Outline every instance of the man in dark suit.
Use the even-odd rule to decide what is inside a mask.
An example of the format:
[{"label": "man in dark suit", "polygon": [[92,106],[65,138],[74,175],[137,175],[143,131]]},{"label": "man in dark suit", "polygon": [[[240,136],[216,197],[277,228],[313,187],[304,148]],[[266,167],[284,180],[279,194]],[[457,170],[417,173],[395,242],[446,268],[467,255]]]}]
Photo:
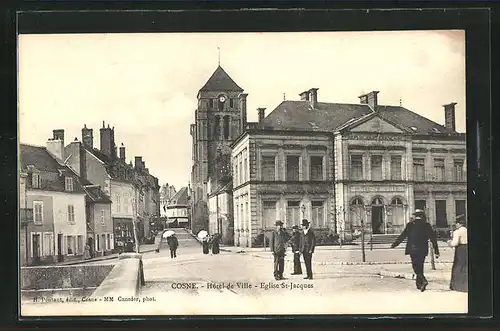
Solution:
[{"label": "man in dark suit", "polygon": [[303,279],[308,279],[313,280],[312,267],[312,254],[314,253],[315,245],[315,237],[314,233],[310,227],[310,223],[307,219],[303,219],[302,222],[303,233],[301,235],[300,247],[299,251],[302,253],[304,260],[306,268],[307,276]]},{"label": "man in dark suit", "polygon": [[391,248],[397,247],[403,240],[407,238],[407,241],[405,251],[405,255],[410,255],[411,260],[414,273],[416,274],[416,286],[421,292],[425,291],[428,284],[428,282],[424,275],[424,264],[426,256],[428,255],[429,241],[430,240],[433,246],[436,258],[439,258],[439,249],[437,244],[436,235],[430,224],[426,222],[425,212],[418,210],[414,214],[414,219],[406,225],[405,229],[391,246]]},{"label": "man in dark suit", "polygon": [[290,245],[292,250],[294,254],[294,270],[293,275],[297,275],[302,274],[302,272],[300,260],[300,248],[301,234],[298,225],[294,225],[292,229],[293,229],[293,232],[292,237],[290,241]]},{"label": "man in dark suit", "polygon": [[284,279],[283,275],[284,267],[284,260],[286,248],[288,237],[285,230],[283,228],[283,223],[279,220],[275,222],[276,228],[271,234],[270,243],[270,248],[273,254],[274,258],[274,277],[276,280],[280,280]]}]

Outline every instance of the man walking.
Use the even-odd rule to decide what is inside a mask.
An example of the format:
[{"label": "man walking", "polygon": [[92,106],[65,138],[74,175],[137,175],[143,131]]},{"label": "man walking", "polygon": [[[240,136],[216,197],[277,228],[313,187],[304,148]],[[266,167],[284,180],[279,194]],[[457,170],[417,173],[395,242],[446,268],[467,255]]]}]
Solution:
[{"label": "man walking", "polygon": [[294,271],[291,275],[297,275],[302,274],[301,264],[300,259],[300,248],[301,234],[298,225],[294,225],[292,229],[293,229],[293,232],[292,237],[290,241],[290,245],[294,254]]},{"label": "man walking", "polygon": [[414,215],[414,220],[408,223],[401,234],[391,246],[391,248],[397,247],[403,240],[407,238],[407,241],[405,251],[405,255],[410,255],[413,270],[416,275],[416,286],[421,292],[425,292],[428,282],[424,275],[424,265],[425,259],[428,254],[428,243],[430,239],[433,246],[436,258],[439,258],[439,249],[437,243],[436,235],[430,224],[426,222],[425,212],[417,209]]},{"label": "man walking", "polygon": [[302,222],[303,232],[301,236],[300,247],[299,251],[301,252],[304,258],[306,269],[307,276],[303,279],[313,280],[312,265],[312,254],[314,253],[315,245],[315,237],[314,233],[310,227],[310,223],[307,219],[303,219]]},{"label": "man walking", "polygon": [[174,233],[173,235],[167,238],[167,242],[170,250],[171,257],[172,259],[177,257],[176,254],[176,253],[178,246],[178,240]]},{"label": "man walking", "polygon": [[283,228],[283,223],[279,220],[275,222],[276,228],[271,234],[270,243],[270,248],[273,254],[274,258],[274,278],[277,280],[283,280],[284,263],[285,251],[286,251],[287,235]]}]

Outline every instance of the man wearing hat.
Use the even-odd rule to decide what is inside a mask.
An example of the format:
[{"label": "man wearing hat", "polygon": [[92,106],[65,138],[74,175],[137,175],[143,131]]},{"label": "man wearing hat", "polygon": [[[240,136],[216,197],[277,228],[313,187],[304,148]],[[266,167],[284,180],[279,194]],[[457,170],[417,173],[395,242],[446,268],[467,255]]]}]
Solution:
[{"label": "man wearing hat", "polygon": [[301,236],[300,247],[299,251],[302,253],[306,267],[307,276],[303,279],[308,279],[313,280],[312,267],[312,254],[314,253],[315,245],[315,237],[314,233],[310,228],[310,224],[307,219],[303,219],[302,224],[303,232]]},{"label": "man wearing hat", "polygon": [[292,237],[290,240],[290,245],[294,254],[294,270],[293,275],[297,275],[302,274],[301,264],[300,261],[300,250],[301,234],[298,225],[294,225],[292,229],[293,229],[293,232]]},{"label": "man wearing hat", "polygon": [[276,280],[280,280],[284,279],[283,275],[284,267],[284,260],[287,242],[288,240],[286,232],[283,228],[283,223],[279,220],[275,222],[276,228],[272,233],[270,240],[270,248],[272,251],[274,258],[274,277]]},{"label": "man wearing hat", "polygon": [[424,275],[424,265],[425,259],[428,254],[428,243],[430,239],[433,246],[436,258],[439,258],[439,249],[437,243],[436,235],[430,224],[426,222],[425,212],[417,209],[414,215],[414,219],[408,223],[403,231],[393,244],[392,243],[391,248],[397,247],[403,240],[407,238],[407,241],[405,251],[405,255],[410,255],[413,270],[416,275],[416,286],[421,292],[425,291],[428,284],[428,282]]}]

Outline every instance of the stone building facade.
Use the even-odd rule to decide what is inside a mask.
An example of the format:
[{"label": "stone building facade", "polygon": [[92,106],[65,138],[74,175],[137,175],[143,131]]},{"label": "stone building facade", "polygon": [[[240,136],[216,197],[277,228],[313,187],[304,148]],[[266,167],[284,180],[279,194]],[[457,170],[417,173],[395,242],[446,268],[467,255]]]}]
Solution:
[{"label": "stone building facade", "polygon": [[359,231],[362,225],[374,235],[400,234],[415,208],[426,209],[431,224],[446,229],[457,214],[466,213],[466,159],[465,134],[455,131],[455,103],[445,105],[445,127],[400,106],[379,106],[377,90],[362,96],[358,104],[327,103],[318,101],[318,88],[313,88],[300,94],[301,101],[284,101],[266,117],[263,109],[259,109],[259,123],[249,123],[246,131],[232,144],[233,192],[235,245],[249,247],[255,245],[261,233],[273,226],[275,220],[282,220],[287,228],[297,224],[303,217],[311,220],[314,228],[328,228],[341,236]]}]

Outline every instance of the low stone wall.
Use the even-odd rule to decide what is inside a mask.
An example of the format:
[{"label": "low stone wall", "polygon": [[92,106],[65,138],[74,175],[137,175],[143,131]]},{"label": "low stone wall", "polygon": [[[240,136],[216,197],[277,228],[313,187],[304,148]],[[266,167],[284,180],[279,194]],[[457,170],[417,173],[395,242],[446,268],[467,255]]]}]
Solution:
[{"label": "low stone wall", "polygon": [[104,297],[117,296],[126,297],[137,296],[142,285],[144,285],[144,277],[141,254],[135,253],[123,253],[119,255],[119,260],[111,271],[104,280],[94,292],[91,297]]},{"label": "low stone wall", "polygon": [[37,290],[50,289],[79,288],[95,288],[103,281],[113,268],[113,265],[80,265],[76,266],[48,266],[26,267],[21,267],[21,290]]}]

